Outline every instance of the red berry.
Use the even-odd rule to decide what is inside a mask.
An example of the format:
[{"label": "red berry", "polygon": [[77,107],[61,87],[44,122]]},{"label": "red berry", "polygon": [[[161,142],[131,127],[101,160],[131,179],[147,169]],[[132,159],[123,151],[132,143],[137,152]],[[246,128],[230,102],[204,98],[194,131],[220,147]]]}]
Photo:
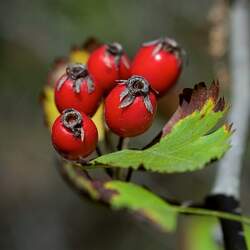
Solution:
[{"label": "red berry", "polygon": [[153,89],[157,91],[160,96],[164,94],[168,89],[176,83],[181,72],[182,64],[182,59],[183,51],[175,41],[169,38],[165,38],[143,44],[133,60],[131,68],[131,75],[139,75],[145,77],[149,82]]},{"label": "red berry", "polygon": [[88,115],[92,116],[96,111],[98,107],[100,101],[102,97],[102,91],[98,85],[94,82],[92,78],[89,74],[85,66],[81,64],[73,64],[68,66],[66,70],[66,74],[65,74],[57,81],[55,89],[55,102],[57,107],[60,112],[68,108],[74,108]]},{"label": "red berry", "polygon": [[114,87],[107,97],[105,101],[105,119],[108,126],[113,132],[122,137],[132,137],[144,133],[151,125],[153,121],[154,116],[156,112],[157,105],[156,98],[154,94],[150,89],[148,82],[142,77],[138,76],[134,76],[126,80],[121,81],[122,84],[120,84]]},{"label": "red berry", "polygon": [[90,56],[87,64],[89,72],[94,78],[99,85],[106,91],[110,90],[116,83],[115,81],[121,79],[127,79],[130,75],[130,62],[122,47],[119,43],[113,43],[104,45],[95,50]]},{"label": "red berry", "polygon": [[95,149],[97,144],[98,138],[98,133],[95,125],[92,121],[88,116],[73,109],[66,109],[55,121],[52,128],[52,142],[55,148],[58,152],[60,154],[65,158],[71,160],[79,160],[82,158],[87,156],[92,153]]}]

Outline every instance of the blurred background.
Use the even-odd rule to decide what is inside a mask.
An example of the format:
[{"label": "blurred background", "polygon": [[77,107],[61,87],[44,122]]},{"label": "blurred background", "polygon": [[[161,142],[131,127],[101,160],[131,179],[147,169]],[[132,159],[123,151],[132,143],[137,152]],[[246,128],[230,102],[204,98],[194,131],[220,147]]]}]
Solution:
[{"label": "blurred background", "polygon": [[[44,126],[42,111],[39,102],[39,95],[47,79],[47,74],[55,58],[67,55],[73,45],[80,45],[90,36],[95,36],[104,42],[115,41],[122,43],[131,58],[142,42],[165,36],[174,37],[189,54],[189,63],[184,68],[182,76],[178,84],[160,103],[157,121],[146,136],[135,139],[133,145],[141,145],[156,133],[175,109],[178,102],[177,93],[184,87],[189,87],[200,81],[210,82],[217,77],[222,81],[222,93],[229,98],[229,84],[227,72],[224,63],[227,58],[226,45],[216,55],[216,48],[211,48],[210,42],[213,37],[211,33],[215,19],[210,16],[214,1],[202,0],[198,1],[130,0],[125,1],[105,0],[101,1],[91,0],[38,0],[34,1],[22,0],[0,0],[0,108],[1,112],[0,125],[0,238],[0,250],[41,250],[46,249],[59,250],[138,249],[150,250],[173,249],[184,249],[177,234],[165,235],[155,228],[145,223],[140,223],[127,213],[115,212],[80,198],[64,183],[55,166],[55,153],[52,147],[48,130]],[[138,183],[151,186],[154,191],[171,198],[200,201],[210,190],[213,182],[215,166],[190,174],[164,175],[136,173],[133,177]],[[244,212],[250,215],[249,184],[247,180],[249,175],[250,149],[248,146],[244,160],[245,165],[242,183],[242,203]],[[225,35],[221,29],[222,43]],[[215,67],[214,59],[220,62]],[[179,224],[185,224],[184,220]]]}]

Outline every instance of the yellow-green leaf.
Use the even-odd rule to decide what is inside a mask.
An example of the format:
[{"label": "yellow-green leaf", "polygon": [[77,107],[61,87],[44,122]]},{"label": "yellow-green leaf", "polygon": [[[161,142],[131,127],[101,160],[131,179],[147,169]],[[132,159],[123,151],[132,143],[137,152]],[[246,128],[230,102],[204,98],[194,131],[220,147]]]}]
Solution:
[{"label": "yellow-green leaf", "polygon": [[250,224],[250,218],[229,213],[206,209],[172,205],[155,194],[148,190],[136,184],[113,180],[109,181],[94,180],[89,177],[87,173],[82,170],[79,166],[66,163],[62,163],[61,167],[61,171],[64,177],[77,192],[81,193],[81,195],[89,197],[95,201],[107,204],[114,209],[127,209],[139,215],[157,226],[165,232],[169,232],[175,230],[176,227],[178,214],[189,214],[201,216],[208,216],[218,218],[226,219],[243,223],[249,226]]},{"label": "yellow-green leaf", "polygon": [[110,203],[113,208],[117,209],[126,208],[134,212],[139,213],[150,221],[157,225],[162,229],[166,231],[171,231],[175,230],[177,222],[177,212],[166,202],[151,192],[135,184],[118,181],[110,181],[105,184],[105,187],[112,190],[116,192],[111,198]]}]

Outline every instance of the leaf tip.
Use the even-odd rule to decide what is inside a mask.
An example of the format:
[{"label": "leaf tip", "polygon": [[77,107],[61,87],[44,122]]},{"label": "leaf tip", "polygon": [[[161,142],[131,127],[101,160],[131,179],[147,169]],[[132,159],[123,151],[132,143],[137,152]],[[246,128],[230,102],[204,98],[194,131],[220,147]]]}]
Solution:
[{"label": "leaf tip", "polygon": [[233,123],[226,123],[226,125],[225,123],[223,127],[225,132],[231,134],[232,134],[236,131],[233,127]]}]

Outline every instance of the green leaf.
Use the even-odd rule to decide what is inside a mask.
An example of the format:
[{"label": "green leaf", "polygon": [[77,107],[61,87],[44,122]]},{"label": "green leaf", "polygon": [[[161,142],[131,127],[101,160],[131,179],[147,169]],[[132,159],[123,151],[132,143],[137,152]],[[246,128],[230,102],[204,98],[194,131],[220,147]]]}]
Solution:
[{"label": "green leaf", "polygon": [[94,160],[94,164],[103,164],[107,166],[126,168],[130,167],[134,169],[137,169],[143,166],[147,170],[164,173],[192,171],[200,169],[213,159],[219,159],[228,149],[230,147],[229,142],[230,133],[225,126],[224,126],[215,132],[209,135],[198,138],[192,142],[178,141],[178,138],[174,136],[171,138],[165,137],[161,142],[150,148],[143,151],[129,150],[125,150],[100,157]]},{"label": "green leaf", "polygon": [[63,176],[77,192],[84,196],[90,197],[93,200],[107,204],[116,209],[129,209],[148,221],[156,225],[162,230],[167,232],[175,230],[177,218],[177,212],[166,202],[151,192],[135,184],[118,181],[106,181],[108,182],[90,179],[88,175],[79,168],[79,166],[68,163],[62,163],[60,169]]},{"label": "green leaf", "polygon": [[187,214],[207,216],[231,220],[243,223],[246,225],[250,225],[250,218],[229,213],[205,209],[171,205],[169,203],[150,191],[136,184],[118,181],[108,181],[92,180],[79,166],[66,163],[61,164],[61,172],[64,177],[76,191],[82,195],[90,198],[95,201],[107,204],[114,209],[127,209],[138,214],[164,231],[169,232],[173,231],[176,227],[178,214]]},{"label": "green leaf", "polygon": [[[232,133],[231,126],[225,125],[211,133],[209,133],[218,123],[224,116],[227,109],[223,99],[219,99],[215,88],[219,86],[214,83],[209,89],[205,88],[203,84],[200,88],[195,87],[191,95],[189,103],[182,100],[182,103],[168,123],[167,123],[162,132],[162,137],[160,141],[152,146],[144,150],[124,150],[102,156],[92,161],[92,165],[102,165],[105,167],[128,168],[130,167],[134,169],[144,168],[146,170],[163,173],[194,171],[202,168],[212,160],[221,158],[225,152],[229,149],[230,145],[229,140]],[[210,93],[216,93],[214,96]]]},{"label": "green leaf", "polygon": [[204,216],[191,216],[186,218],[185,219],[185,223],[183,223],[182,222],[180,231],[181,233],[180,239],[185,247],[183,248],[186,250],[223,250],[215,240],[215,229],[220,226],[217,219],[215,218],[208,217]]},{"label": "green leaf", "polygon": [[61,162],[60,165],[60,169],[61,173],[65,180],[73,186],[78,192],[87,194],[91,199],[96,200],[100,199],[100,195],[99,192],[93,184],[92,180],[88,178],[88,175],[81,170],[77,165],[74,165],[68,162]]},{"label": "green leaf", "polygon": [[113,208],[117,209],[126,208],[131,210],[142,215],[150,221],[159,226],[164,230],[168,232],[175,230],[177,222],[177,212],[166,202],[151,192],[135,184],[118,181],[110,181],[105,184],[106,188],[116,191],[118,193],[111,197],[110,203]]}]

